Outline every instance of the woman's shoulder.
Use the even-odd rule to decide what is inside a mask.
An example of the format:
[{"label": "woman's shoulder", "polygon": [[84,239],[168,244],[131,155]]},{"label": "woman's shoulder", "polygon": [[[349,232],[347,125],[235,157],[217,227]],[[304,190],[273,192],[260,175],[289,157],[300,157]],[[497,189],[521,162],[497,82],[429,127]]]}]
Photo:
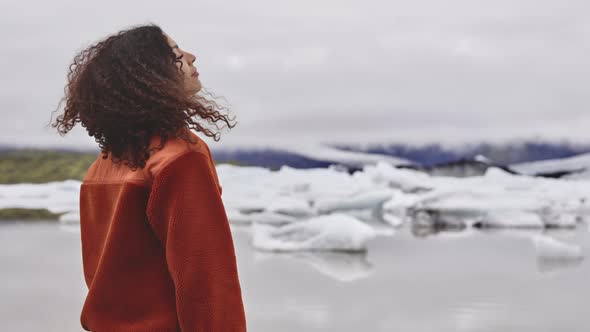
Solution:
[{"label": "woman's shoulder", "polygon": [[[210,151],[205,141],[199,137],[189,129],[187,127],[186,131],[191,136],[194,143],[189,142],[180,137],[169,137],[162,148],[154,151],[147,160],[145,168],[152,178],[153,178],[164,168],[179,157],[188,153],[194,153],[201,154],[207,159],[211,158]],[[151,140],[150,147],[155,147],[159,145],[161,141],[160,135],[154,135]]]}]

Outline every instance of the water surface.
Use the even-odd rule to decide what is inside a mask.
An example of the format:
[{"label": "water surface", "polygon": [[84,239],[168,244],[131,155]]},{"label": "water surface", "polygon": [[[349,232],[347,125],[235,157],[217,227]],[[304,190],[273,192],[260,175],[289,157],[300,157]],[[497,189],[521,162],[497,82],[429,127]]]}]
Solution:
[{"label": "water surface", "polygon": [[[535,232],[490,232],[468,231],[416,237],[409,229],[399,230],[394,236],[377,238],[369,243],[369,250],[364,254],[314,253],[286,254],[262,253],[250,249],[248,228],[233,228],[239,271],[243,292],[249,331],[433,331],[437,332],[452,331],[590,331],[590,323],[586,314],[590,305],[590,269],[586,259],[549,259],[540,256],[530,238]],[[7,223],[0,225],[0,257],[1,331],[81,331],[79,316],[86,290],[82,272],[79,233],[54,223]],[[584,228],[574,231],[551,232],[550,236],[573,245],[580,245],[584,253],[588,253],[589,233]]]}]

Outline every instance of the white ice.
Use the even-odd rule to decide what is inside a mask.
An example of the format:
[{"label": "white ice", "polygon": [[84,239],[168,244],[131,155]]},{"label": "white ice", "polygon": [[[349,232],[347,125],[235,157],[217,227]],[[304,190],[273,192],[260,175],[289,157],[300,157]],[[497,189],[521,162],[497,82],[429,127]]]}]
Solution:
[{"label": "white ice", "polygon": [[567,158],[554,159],[539,161],[520,163],[510,165],[510,168],[518,172],[525,174],[530,174],[545,173],[565,171],[573,171],[586,170],[583,174],[588,178],[590,178],[590,157],[590,153],[586,153]]},{"label": "white ice", "polygon": [[537,254],[537,266],[541,272],[555,272],[563,269],[577,266],[581,264],[585,257],[581,246],[577,244],[572,244],[544,235],[538,235],[531,237]]},{"label": "white ice", "polygon": [[365,223],[353,217],[340,213],[336,213],[328,215],[314,217],[304,221],[277,227],[273,226],[256,223],[252,224],[252,234],[251,243],[255,248],[263,250],[276,251],[319,250],[364,251],[367,249],[367,242],[377,236],[377,232],[371,227]]},{"label": "white ice", "polygon": [[[337,167],[310,169],[297,169],[286,166],[274,171],[259,167],[248,167],[223,164],[216,166],[223,190],[222,197],[229,221],[233,224],[252,225],[257,247],[273,250],[292,250],[325,249],[358,250],[364,248],[372,236],[391,234],[393,229],[407,223],[420,222],[422,226],[441,222],[469,226],[474,223],[489,227],[512,228],[577,227],[589,213],[590,186],[587,181],[574,181],[514,175],[492,166],[484,175],[463,178],[434,176],[415,170],[397,168],[390,164],[379,161],[364,165],[361,171],[350,174]],[[75,223],[78,218],[80,181],[72,180],[40,184],[0,185],[0,207],[46,208],[55,213],[66,212],[61,223]]]},{"label": "white ice", "polygon": [[79,208],[79,192],[81,182],[76,180],[67,180],[63,181],[57,181],[39,184],[28,183],[10,184],[0,185],[0,208],[45,208],[53,213],[57,213],[71,211],[77,211]]},{"label": "white ice", "polygon": [[412,164],[414,163],[406,159],[384,155],[368,153],[348,151],[333,148],[325,145],[310,144],[286,145],[281,149],[316,160],[329,162],[333,162],[350,166],[360,167],[371,164],[375,164],[379,162],[384,162],[395,165],[407,164]]}]

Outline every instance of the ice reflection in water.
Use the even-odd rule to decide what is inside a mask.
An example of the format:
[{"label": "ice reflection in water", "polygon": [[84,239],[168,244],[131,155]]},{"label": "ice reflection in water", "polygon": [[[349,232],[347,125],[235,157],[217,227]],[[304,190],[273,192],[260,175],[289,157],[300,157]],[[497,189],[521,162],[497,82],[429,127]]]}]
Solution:
[{"label": "ice reflection in water", "polygon": [[[563,231],[522,230],[477,230],[469,228],[460,232],[443,231],[423,237],[415,237],[410,228],[401,228],[392,236],[380,236],[369,242],[368,251],[360,255],[314,252],[261,255],[249,245],[249,228],[232,227],[249,326],[249,330],[264,332],[337,331],[342,332],[365,331],[505,331],[510,330],[538,332],[571,331],[590,331],[590,322],[587,318],[587,309],[590,305],[590,267],[579,253],[587,255],[590,237],[585,227]],[[0,324],[1,330],[23,330],[23,321],[33,330],[80,331],[77,320],[83,294],[72,290],[72,285],[82,285],[78,235],[73,228],[60,229],[56,224],[34,225],[5,225],[0,234],[7,249],[0,256],[3,266],[11,266],[0,277],[3,286],[0,290],[10,300],[3,302],[2,311],[8,313]],[[41,309],[46,315],[35,320],[26,319]],[[49,261],[51,266],[39,263]],[[35,306],[29,305],[34,297]]]},{"label": "ice reflection in water", "polygon": [[337,281],[346,282],[352,281],[369,277],[373,272],[373,266],[367,259],[367,252],[354,253],[338,252],[314,251],[307,251],[305,252],[287,252],[283,253],[271,252],[255,252],[254,256],[255,262],[262,262],[276,258],[284,258],[291,259],[302,262],[309,265],[322,274]]},{"label": "ice reflection in water", "polygon": [[[542,332],[590,330],[590,324],[585,317],[586,308],[590,305],[590,293],[587,286],[590,270],[583,258],[589,238],[585,228],[558,230],[515,229],[511,230],[481,230],[470,228],[449,231],[439,229],[424,237],[416,236],[415,231],[408,227],[399,229],[392,237],[379,237],[371,241],[366,255],[358,256],[342,253],[338,254],[310,252],[284,253],[261,253],[253,251],[251,257],[254,272],[245,281],[246,292],[249,296],[251,312],[263,307],[268,312],[253,314],[252,325],[258,331],[443,331],[489,331],[510,330]],[[287,303],[299,303],[297,318],[270,319]],[[321,308],[321,317],[329,317],[325,320],[314,319],[315,308]],[[246,256],[242,256],[242,264],[250,265]]]}]

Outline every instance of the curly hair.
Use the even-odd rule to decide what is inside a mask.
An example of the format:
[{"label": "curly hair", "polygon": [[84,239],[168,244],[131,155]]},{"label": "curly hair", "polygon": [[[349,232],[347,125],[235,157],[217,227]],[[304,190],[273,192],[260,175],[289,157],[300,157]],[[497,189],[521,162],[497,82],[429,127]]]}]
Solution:
[{"label": "curly hair", "polygon": [[[89,136],[94,137],[102,152],[102,158],[107,160],[109,153],[113,162],[118,163],[122,162],[133,170],[145,167],[146,162],[153,151],[161,149],[170,136],[179,137],[191,143],[195,143],[184,128],[193,129],[219,141],[219,133],[201,125],[192,117],[196,116],[219,129],[218,122],[223,122],[225,127],[234,128],[233,120],[220,112],[225,109],[209,97],[218,98],[203,88],[199,92],[191,95],[186,92],[182,72],[176,67],[175,62],[179,61],[167,41],[162,29],[154,23],[144,25],[124,29],[84,49],[75,56],[67,75],[67,83],[64,89],[65,96],[59,101],[58,110],[65,99],[64,112],[51,124],[63,137],[78,121],[87,131]],[[161,139],[159,146],[149,149],[150,139],[154,134],[160,135]]]}]

